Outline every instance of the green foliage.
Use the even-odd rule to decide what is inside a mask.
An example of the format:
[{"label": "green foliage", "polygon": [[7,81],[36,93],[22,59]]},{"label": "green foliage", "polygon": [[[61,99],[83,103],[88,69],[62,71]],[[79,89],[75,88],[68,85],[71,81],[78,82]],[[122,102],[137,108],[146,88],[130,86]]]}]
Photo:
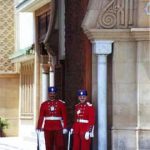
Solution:
[{"label": "green foliage", "polygon": [[6,128],[8,128],[8,120],[4,118],[0,117],[0,129],[2,130]]}]

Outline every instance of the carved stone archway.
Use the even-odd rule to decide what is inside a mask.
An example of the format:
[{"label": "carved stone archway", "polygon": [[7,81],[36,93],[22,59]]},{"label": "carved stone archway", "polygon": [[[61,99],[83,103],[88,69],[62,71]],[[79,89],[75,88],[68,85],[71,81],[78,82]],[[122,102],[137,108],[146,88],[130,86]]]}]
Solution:
[{"label": "carved stone archway", "polygon": [[[97,81],[102,81],[102,75],[105,79],[110,75],[104,74],[106,73],[107,61],[106,57],[109,52],[113,51],[113,56],[118,56],[118,60],[116,58],[112,58],[114,62],[112,62],[112,66],[114,69],[112,72],[113,77],[112,80],[112,90],[113,92],[111,97],[112,113],[111,115],[113,119],[112,126],[108,129],[107,115],[108,111],[105,110],[111,106],[106,107],[107,97],[109,93],[107,93],[108,88],[105,87],[107,82],[103,83],[98,83],[98,85],[92,85],[92,97],[97,100],[99,104],[97,108],[98,110],[97,116],[98,116],[98,142],[96,142],[97,147],[93,147],[98,150],[117,149],[139,149],[146,148],[146,140],[148,140],[146,132],[144,127],[140,126],[140,120],[141,122],[138,110],[143,111],[142,109],[140,110],[139,98],[136,97],[136,95],[142,94],[137,92],[138,87],[141,80],[136,78],[140,73],[135,71],[136,69],[141,69],[139,64],[136,63],[138,57],[143,58],[140,54],[142,54],[140,46],[146,47],[149,42],[149,36],[150,30],[148,21],[150,18],[144,10],[148,1],[132,0],[89,0],[87,12],[82,23],[82,27],[85,33],[90,40],[93,46],[92,50],[94,54],[94,58],[98,60],[95,66],[96,66],[93,75],[96,72],[101,72],[93,77],[97,78],[92,80]],[[128,69],[131,65],[137,68],[132,71],[131,75],[136,76],[132,79],[137,82],[133,84],[135,88],[133,92],[130,88],[129,82],[125,78],[121,78],[124,80],[119,81],[119,76],[120,72],[115,70],[116,68],[115,67],[121,65],[116,60],[123,61],[123,59],[129,64]],[[111,136],[112,138],[109,144],[112,148],[107,148],[107,136],[106,138],[108,132],[111,132]],[[125,102],[126,106],[131,106],[131,108],[127,107],[125,113],[124,108],[123,101],[125,96],[127,97]],[[131,62],[127,59],[132,55],[135,60],[134,62]],[[132,123],[128,118],[129,116],[134,118],[136,120]],[[123,62],[121,66],[122,71],[126,71]],[[133,95],[135,91],[136,93],[131,99],[129,94],[130,91]],[[124,59],[125,55],[123,53],[121,54],[122,58],[119,57],[121,52],[125,52],[127,57]],[[122,90],[122,82],[124,82],[123,87],[126,83],[126,88]],[[124,95],[125,90],[128,90],[127,94],[128,95]],[[121,91],[118,97],[117,90]],[[146,48],[142,48],[146,51],[149,50]],[[141,85],[141,92],[144,88]],[[99,117],[103,117],[103,121],[99,122],[102,119]],[[145,139],[143,141],[142,136],[144,135]],[[127,113],[133,111],[131,115]],[[141,128],[143,128],[142,133],[140,133]],[[103,57],[105,57],[105,61],[103,61]],[[131,101],[127,101],[130,97]],[[103,113],[103,116],[99,115]],[[131,105],[133,102],[133,107]],[[110,43],[113,42],[113,45]],[[103,135],[100,134],[103,132]],[[137,53],[139,54],[137,57]]]},{"label": "carved stone archway", "polygon": [[56,55],[55,49],[52,38],[53,38],[53,34],[56,23],[57,8],[58,4],[57,0],[52,0],[51,3],[51,13],[50,15],[48,28],[47,33],[43,42],[45,46],[45,50],[46,49],[49,56],[51,55],[54,56]]},{"label": "carved stone archway", "polygon": [[[61,36],[63,28],[61,25],[63,24],[63,14],[59,14],[64,12],[63,11],[62,9],[64,1],[52,0],[51,0],[50,5],[50,15],[48,20],[49,24],[48,25],[46,34],[44,39],[42,39],[43,48],[47,53],[47,59],[44,63],[48,64],[47,65],[43,65],[43,67],[45,66],[49,66],[49,73],[46,75],[49,75],[49,81],[45,81],[48,82],[49,82],[49,86],[54,86],[55,84],[59,90],[58,94],[61,98],[62,94],[62,87],[63,87],[62,83],[64,79],[62,76],[63,76],[63,70],[64,66],[62,58],[60,58],[60,54],[61,56],[63,52],[60,49],[60,45],[63,47],[60,43],[62,43],[62,38],[66,38]],[[42,55],[41,57],[43,57]],[[46,67],[45,69],[47,69]]]}]

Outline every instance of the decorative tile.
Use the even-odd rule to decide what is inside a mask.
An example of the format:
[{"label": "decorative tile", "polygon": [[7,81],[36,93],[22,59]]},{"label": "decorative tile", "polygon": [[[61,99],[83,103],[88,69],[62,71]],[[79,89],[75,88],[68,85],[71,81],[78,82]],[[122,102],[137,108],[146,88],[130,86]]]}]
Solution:
[{"label": "decorative tile", "polygon": [[9,59],[9,57],[13,52],[15,48],[14,30],[14,9],[13,5],[14,5],[12,0],[0,0],[0,73],[10,73],[15,71],[15,67],[14,66]]}]

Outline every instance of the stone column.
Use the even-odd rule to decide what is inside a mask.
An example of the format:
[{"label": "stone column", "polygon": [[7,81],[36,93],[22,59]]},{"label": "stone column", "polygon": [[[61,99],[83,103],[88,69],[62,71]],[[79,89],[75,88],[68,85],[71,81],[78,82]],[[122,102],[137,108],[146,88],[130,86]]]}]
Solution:
[{"label": "stone column", "polygon": [[99,90],[97,92],[98,96],[97,94],[98,114],[98,150],[107,150],[107,55],[111,53],[112,51],[112,41],[93,41],[93,53],[97,55],[97,77],[98,85],[97,89]]},{"label": "stone column", "polygon": [[64,0],[60,0],[60,1],[58,0],[58,19],[59,31],[59,59],[62,60],[65,58],[65,2]]},{"label": "stone column", "polygon": [[48,99],[48,88],[49,84],[48,86],[49,82],[49,64],[42,64],[42,101],[44,101]]},{"label": "stone column", "polygon": [[55,82],[54,77],[54,70],[52,66],[50,66],[49,73],[49,86],[54,86],[55,84],[55,83],[54,80]]}]

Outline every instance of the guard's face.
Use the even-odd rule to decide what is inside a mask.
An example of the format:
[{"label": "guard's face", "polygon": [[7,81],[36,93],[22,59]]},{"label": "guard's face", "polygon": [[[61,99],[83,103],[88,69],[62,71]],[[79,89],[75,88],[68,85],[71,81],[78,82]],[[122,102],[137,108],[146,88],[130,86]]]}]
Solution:
[{"label": "guard's face", "polygon": [[56,93],[52,92],[50,92],[48,93],[49,99],[50,100],[55,100],[56,97]]},{"label": "guard's face", "polygon": [[79,99],[81,103],[85,103],[87,99],[87,96],[78,96],[78,100]]}]

